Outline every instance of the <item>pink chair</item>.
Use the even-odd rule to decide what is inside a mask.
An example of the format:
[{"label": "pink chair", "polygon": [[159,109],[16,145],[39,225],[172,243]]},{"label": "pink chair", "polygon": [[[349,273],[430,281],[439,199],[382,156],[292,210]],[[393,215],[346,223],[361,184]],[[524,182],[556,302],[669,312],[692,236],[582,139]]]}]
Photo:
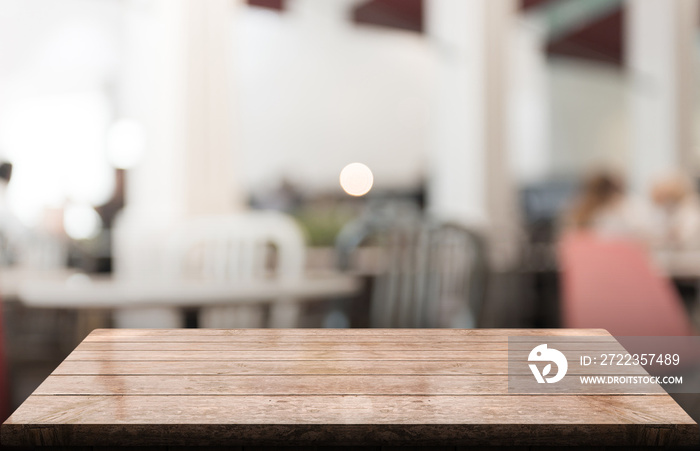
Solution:
[{"label": "pink chair", "polygon": [[2,309],[2,302],[0,299],[0,422],[4,422],[9,417],[10,411],[10,402],[7,365],[6,364],[6,356],[4,342],[4,331],[2,326],[3,322]]},{"label": "pink chair", "polygon": [[696,334],[675,290],[669,282],[653,265],[644,247],[626,240],[600,238],[590,233],[573,232],[563,237],[558,249],[559,261],[562,272],[562,285],[563,297],[562,312],[563,326],[571,328],[603,328],[618,336],[675,336]]}]

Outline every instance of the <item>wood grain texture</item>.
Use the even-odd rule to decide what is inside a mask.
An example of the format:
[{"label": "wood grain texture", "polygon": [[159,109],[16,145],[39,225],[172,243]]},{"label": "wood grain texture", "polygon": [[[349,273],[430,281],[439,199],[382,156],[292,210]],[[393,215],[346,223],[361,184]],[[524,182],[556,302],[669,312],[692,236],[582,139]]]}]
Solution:
[{"label": "wood grain texture", "polygon": [[[208,351],[168,350],[158,351],[154,350],[146,351],[81,351],[75,350],[65,360],[70,361],[147,361],[151,362],[164,361],[188,361],[192,362],[207,361],[284,361],[307,360],[330,361],[356,360],[375,361],[461,361],[465,362],[474,361],[506,361],[508,357],[508,351],[482,351],[478,350],[446,351],[423,351],[419,350],[411,351],[370,350],[342,351],[301,350],[279,351],[233,351],[229,350],[219,351]],[[581,351],[579,355],[574,352],[571,356],[590,354]]]},{"label": "wood grain texture", "polygon": [[92,332],[85,340],[86,342],[103,340],[112,341],[121,341],[118,339],[137,340],[147,337],[168,337],[176,341],[214,337],[246,337],[255,341],[270,338],[276,338],[281,340],[296,339],[300,338],[305,341],[312,341],[316,338],[327,339],[331,336],[337,340],[347,341],[355,338],[361,338],[361,342],[371,338],[385,339],[390,338],[409,338],[416,340],[431,338],[443,339],[468,336],[475,337],[493,337],[498,340],[507,340],[507,336],[547,336],[566,337],[597,336],[610,337],[609,333],[603,329],[516,329],[511,329],[99,329]]},{"label": "wood grain texture", "polygon": [[[271,396],[294,395],[308,396],[325,395],[377,395],[396,396],[415,395],[434,396],[457,395],[501,395],[508,392],[508,376],[454,376],[444,375],[433,377],[418,376],[374,375],[369,376],[351,375],[241,376],[180,375],[173,376],[51,376],[35,390],[34,395],[157,395],[188,396],[195,395],[228,396],[256,395]],[[600,392],[607,394],[635,394],[666,395],[662,388],[655,385],[650,387],[628,384],[600,386]],[[547,391],[554,393],[590,393],[590,388],[573,387],[569,385],[558,385]],[[519,376],[522,380],[514,379],[514,383],[526,383],[532,379],[532,374]]]},{"label": "wood grain texture", "polygon": [[[271,330],[185,330],[95,330],[2,426],[0,439],[3,445],[30,446],[238,446],[247,447],[282,446],[445,446],[451,449],[464,446],[623,446],[692,445],[700,442],[697,425],[667,394],[546,395],[508,394],[508,336],[531,336],[536,344],[543,337],[589,336],[595,338],[610,336],[602,330]],[[584,345],[571,343],[569,352],[602,349],[594,338]],[[635,368],[620,368],[620,374],[625,374]]]},{"label": "wood grain texture", "polygon": [[[14,414],[11,422],[3,426],[3,444],[23,444],[50,443],[54,445],[162,445],[165,440],[169,445],[281,444],[414,445],[449,443],[457,445],[519,444],[536,445],[554,444],[606,445],[690,444],[697,427],[670,398],[662,397],[652,404],[645,397],[627,396],[607,397],[569,396],[546,400],[541,396],[464,397],[358,396],[209,397],[203,396],[170,397],[142,396],[33,396]],[[532,410],[532,405],[544,409],[545,415]]]},{"label": "wood grain texture", "polygon": [[[314,342],[306,343],[302,341],[288,342],[272,342],[260,341],[256,342],[228,340],[228,342],[83,342],[74,350],[78,352],[87,351],[216,351],[274,351],[278,352],[299,351],[307,352],[312,351],[324,352],[345,351],[388,351],[394,353],[401,351],[415,352],[420,351],[446,351],[450,352],[459,351],[499,351],[508,353],[509,347],[508,341],[494,342],[473,342],[466,340],[447,342],[434,341],[430,342],[401,341],[393,342],[359,342],[355,341],[335,342]],[[580,351],[625,352],[624,348],[617,342],[613,343],[586,341],[587,342],[564,343],[557,342],[557,349],[564,351]],[[539,342],[517,343],[510,345],[511,349],[529,350]]]},{"label": "wood grain texture", "polygon": [[[194,365],[188,361],[114,361],[100,360],[94,361],[68,360],[61,363],[52,374],[57,375],[239,375],[272,376],[279,375],[387,375],[391,376],[410,375],[438,376],[445,375],[509,375],[508,361],[498,360],[446,361],[436,360],[401,360],[397,361],[353,360],[322,361],[316,360],[270,361],[229,361],[225,360],[199,361]],[[578,367],[569,367],[569,374],[592,375],[601,373],[597,366]],[[616,369],[616,373],[622,375],[647,374],[642,367],[623,366]],[[531,376],[531,371],[526,367],[510,368],[510,374]]]}]

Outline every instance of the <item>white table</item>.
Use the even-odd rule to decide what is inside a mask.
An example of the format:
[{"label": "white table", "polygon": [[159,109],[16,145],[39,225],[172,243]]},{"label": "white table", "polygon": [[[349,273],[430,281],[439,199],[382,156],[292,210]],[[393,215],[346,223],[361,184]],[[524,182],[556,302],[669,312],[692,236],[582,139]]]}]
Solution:
[{"label": "white table", "polygon": [[691,279],[700,280],[700,251],[695,251],[665,250],[663,251],[656,251],[653,253],[654,261],[664,274],[671,278],[680,279]]},{"label": "white table", "polygon": [[58,282],[63,283],[79,271],[68,268],[42,269],[35,269],[23,267],[12,266],[10,267],[0,267],[0,297],[4,300],[13,300],[18,297],[21,286],[34,281]]},{"label": "white table", "polygon": [[25,281],[18,289],[18,298],[25,306],[37,308],[67,308],[112,309],[128,307],[197,307],[229,304],[234,303],[250,303],[257,304],[276,299],[317,299],[355,294],[359,287],[359,283],[356,278],[337,273],[329,273],[321,275],[309,275],[300,279],[286,280],[260,280],[252,282],[237,282],[225,283],[190,280],[184,281],[124,281],[106,277],[89,279],[84,282],[67,284],[65,280],[43,280]]},{"label": "white table", "polygon": [[24,279],[17,289],[17,298],[24,306],[35,308],[101,310],[112,310],[123,311],[133,309],[139,310],[197,308],[201,307],[255,305],[272,304],[284,314],[274,314],[270,324],[277,327],[289,327],[293,325],[292,312],[301,300],[313,300],[353,295],[360,289],[360,282],[357,278],[336,272],[310,273],[298,279],[282,280],[262,280],[242,282],[217,282],[194,280],[121,280],[109,277],[78,278],[74,275],[63,279]]}]

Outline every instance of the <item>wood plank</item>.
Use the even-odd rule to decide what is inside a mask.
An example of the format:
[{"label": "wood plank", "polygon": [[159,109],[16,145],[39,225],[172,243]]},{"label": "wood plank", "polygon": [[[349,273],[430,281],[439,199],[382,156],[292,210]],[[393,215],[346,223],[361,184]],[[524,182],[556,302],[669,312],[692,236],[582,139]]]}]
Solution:
[{"label": "wood plank", "polygon": [[455,445],[509,445],[554,446],[574,443],[587,446],[692,445],[699,441],[697,426],[669,396],[654,397],[654,403],[646,396],[368,396],[339,396],[31,396],[2,427],[2,442],[7,445],[24,445],[47,444],[80,446],[121,445],[223,445],[248,444],[291,445],[322,444],[367,445],[384,444],[417,446],[448,442]]},{"label": "wood plank", "polygon": [[[62,362],[52,374],[57,375],[258,375],[373,375],[504,375],[508,374],[508,362],[495,360],[473,361],[383,361],[361,360],[333,361],[306,360],[286,361],[199,361],[194,364],[189,361],[121,361],[117,362],[105,361],[88,361],[71,360]],[[600,368],[596,366],[579,367],[571,365],[567,374],[578,375],[590,375],[601,374]],[[615,369],[614,374],[647,374],[642,368],[631,366],[623,366]],[[532,375],[528,367],[524,365],[517,369],[511,369],[510,374]]]},{"label": "wood plank", "polygon": [[291,360],[324,360],[328,361],[345,360],[475,360],[507,360],[507,351],[306,351],[302,350],[296,351],[81,351],[75,350],[65,360],[99,360],[122,361],[144,360],[149,361],[172,360],[186,360],[190,361],[213,360],[274,360],[278,361]]},{"label": "wood plank", "polygon": [[[210,329],[197,329],[202,331],[202,334],[168,335],[137,335],[133,336],[125,335],[113,336],[89,335],[83,343],[223,343],[329,343],[405,343],[408,338],[417,343],[508,343],[508,337],[517,337],[519,341],[530,341],[534,343],[552,336],[548,335],[474,335],[454,334],[444,335],[426,334],[412,335],[408,334],[380,335],[369,334],[361,336],[351,335],[347,336],[339,335],[311,335],[307,336],[297,335],[288,336],[284,335],[265,335],[261,336],[234,334],[209,334]],[[611,335],[561,335],[553,337],[560,341],[571,340],[587,340],[596,341],[615,340]]]},{"label": "wood plank", "polygon": [[[274,376],[205,376],[201,375],[153,376],[50,376],[35,390],[34,395],[208,395],[216,396],[227,395],[386,395],[394,396],[421,395],[443,396],[448,395],[499,395],[508,394],[509,376],[504,375],[498,376],[393,376],[382,375],[362,376],[338,375]],[[545,393],[597,393],[626,395],[633,394],[667,395],[665,391],[658,385],[645,386],[626,384],[580,386],[573,378],[546,389]],[[542,389],[533,382],[532,375],[511,376],[513,383],[520,387],[534,386],[530,393],[541,393]]]},{"label": "wood plank", "polygon": [[[344,343],[348,342],[359,343],[404,343],[409,336],[391,336],[371,335],[364,337],[354,336],[350,337],[334,336],[311,336],[307,337],[295,336],[291,337],[277,336],[267,336],[257,337],[245,335],[220,335],[203,334],[199,335],[190,335],[182,337],[164,335],[160,336],[145,335],[132,337],[128,336],[111,337],[107,336],[88,336],[83,343],[195,343],[199,342],[208,343],[277,343],[281,344],[288,343]],[[482,336],[465,335],[453,336],[433,336],[417,336],[415,342],[469,343],[507,343],[509,339],[505,336],[486,335]],[[583,336],[594,338],[606,338],[603,336]],[[533,340],[538,338],[532,335]]]},{"label": "wood plank", "polygon": [[[406,341],[393,343],[379,342],[317,342],[313,343],[297,342],[221,342],[217,343],[205,342],[163,342],[159,343],[127,342],[84,342],[77,347],[75,351],[283,351],[392,351],[496,351],[521,350],[529,351],[542,340],[532,343],[522,343],[508,344],[508,342],[479,342],[475,343],[453,342],[410,342]],[[563,351],[627,352],[618,342],[592,342],[578,341],[571,343],[556,343],[556,349]]]},{"label": "wood plank", "polygon": [[364,340],[370,337],[379,337],[385,339],[389,337],[409,338],[413,340],[419,340],[423,337],[435,337],[443,339],[450,337],[479,336],[493,336],[497,337],[518,336],[611,336],[605,329],[95,329],[85,340],[90,341],[100,338],[114,339],[119,337],[131,339],[143,337],[174,337],[179,340],[191,337],[218,337],[227,336],[250,337],[257,341],[269,337],[276,337],[280,339],[288,339],[296,337],[301,337],[305,340],[315,337],[334,337],[344,340],[360,337]]},{"label": "wood plank", "polygon": [[[300,337],[279,338],[275,337],[263,337],[257,338],[246,336],[234,336],[196,335],[182,338],[162,336],[118,337],[113,338],[105,337],[96,337],[84,340],[84,343],[223,343],[261,343],[284,344],[307,343],[311,344],[320,343],[334,344],[347,343],[377,343],[395,344],[406,343],[408,336],[385,337],[379,336],[357,337],[320,337],[312,336],[307,339]],[[416,343],[458,343],[462,344],[483,343],[508,343],[508,336],[451,336],[445,337],[431,336],[414,337]],[[598,336],[562,337],[556,337],[557,343],[567,339],[581,341],[586,339],[597,340],[612,339],[612,337]],[[523,342],[540,343],[544,337],[534,336],[512,336]]]},{"label": "wood plank", "polygon": [[457,395],[480,394],[506,394],[508,390],[507,376],[444,376],[435,378],[423,376],[389,376],[383,375],[361,376],[334,375],[280,376],[221,376],[180,375],[176,376],[50,376],[35,390],[34,395],[227,395],[390,395],[394,396],[413,395]]},{"label": "wood plank", "polygon": [[[427,360],[438,361],[460,361],[464,362],[488,360],[500,360],[507,361],[509,357],[507,351],[444,351],[404,350],[400,351],[380,350],[358,350],[354,351],[338,350],[286,350],[264,351],[231,350],[211,351],[165,350],[97,351],[87,351],[75,350],[65,360],[70,361],[190,361],[194,362],[207,361],[279,361],[312,360],[337,361],[348,360],[389,361],[423,361]],[[566,355],[568,361],[576,364],[581,356],[592,355],[590,351],[568,351]],[[527,354],[523,354],[522,362],[526,361]]]},{"label": "wood plank", "polygon": [[336,361],[303,360],[287,361],[197,361],[195,365],[190,361],[121,361],[117,362],[104,360],[97,361],[66,360],[52,373],[56,375],[197,375],[301,375],[305,374],[352,375],[370,375],[374,374],[397,375],[483,374],[488,375],[507,374],[508,362],[495,360],[470,362],[460,361],[384,361],[362,360]]}]

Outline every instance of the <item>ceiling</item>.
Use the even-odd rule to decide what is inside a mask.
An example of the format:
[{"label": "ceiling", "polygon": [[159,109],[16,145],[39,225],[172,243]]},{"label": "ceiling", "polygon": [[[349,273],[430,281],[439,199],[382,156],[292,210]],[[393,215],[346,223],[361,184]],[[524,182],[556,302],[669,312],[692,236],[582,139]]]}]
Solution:
[{"label": "ceiling", "polygon": [[[624,57],[623,51],[624,45],[623,38],[624,8],[620,6],[589,22],[584,23],[556,35],[547,43],[547,53],[552,56],[564,56],[616,65],[621,65]],[[359,24],[381,26],[422,33],[424,29],[424,0],[367,0],[356,7],[353,13],[353,20]],[[562,0],[520,0],[521,12],[528,13],[547,7]],[[285,9],[285,0],[247,0],[250,5],[282,11]]]}]

